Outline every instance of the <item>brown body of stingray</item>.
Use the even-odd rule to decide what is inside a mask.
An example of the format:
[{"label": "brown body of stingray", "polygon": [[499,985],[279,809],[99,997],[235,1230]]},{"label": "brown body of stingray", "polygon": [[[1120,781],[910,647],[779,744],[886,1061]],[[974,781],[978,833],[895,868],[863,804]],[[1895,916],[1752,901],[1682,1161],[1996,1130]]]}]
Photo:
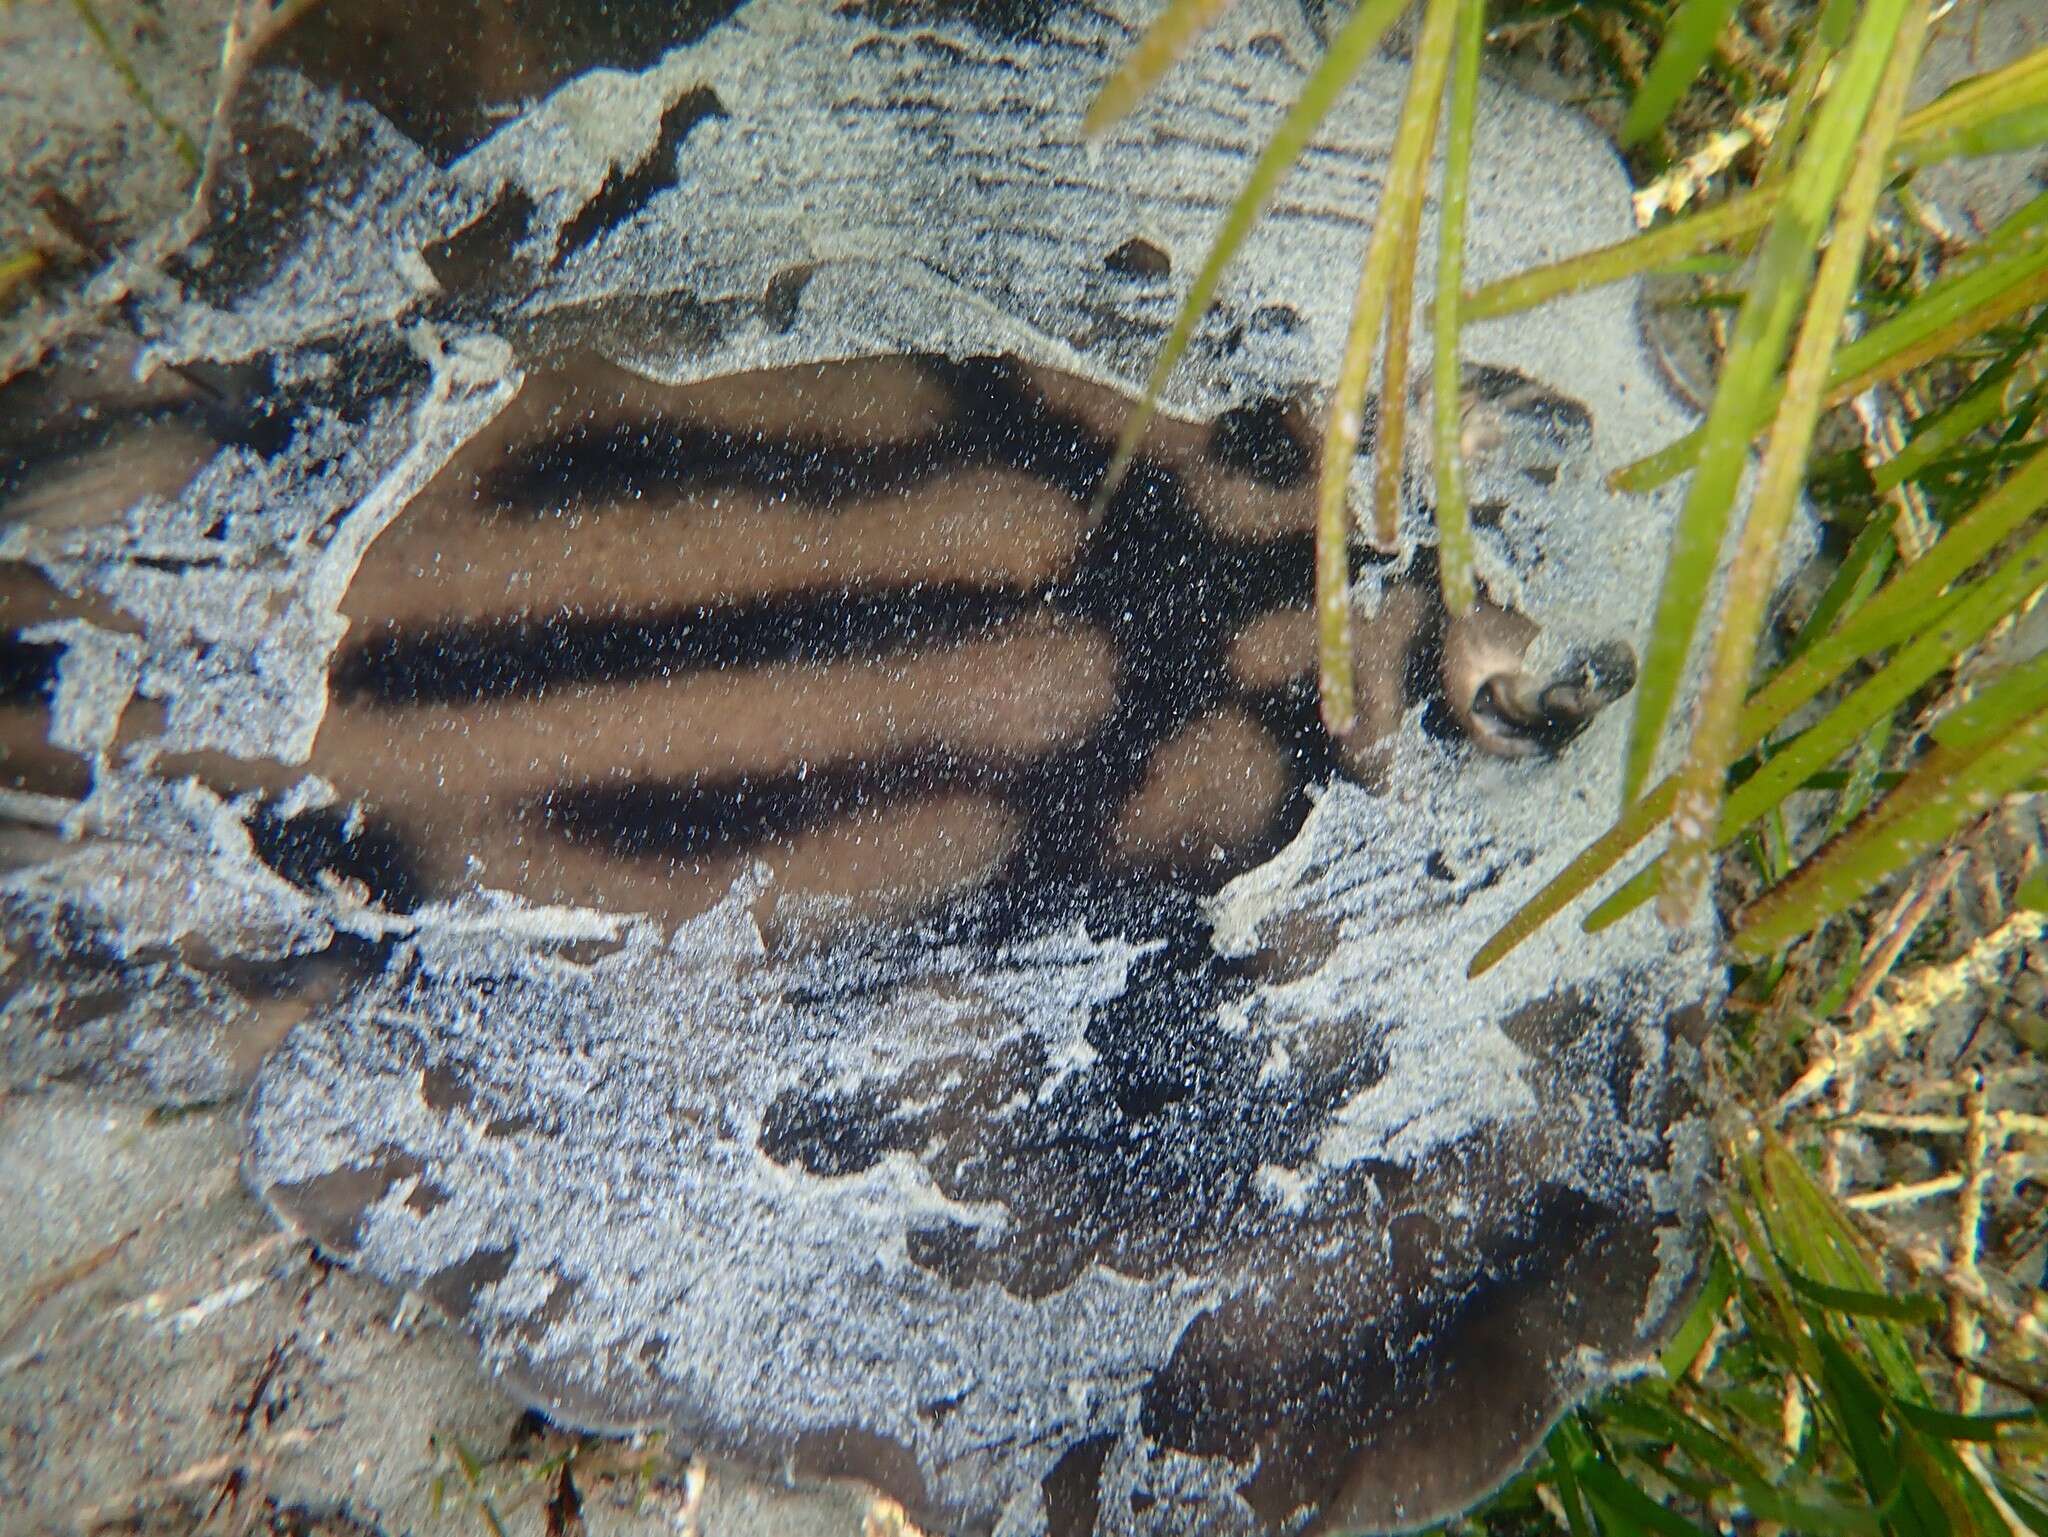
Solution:
[{"label": "brown body of stingray", "polygon": [[[1413,705],[1431,706],[1433,727],[1507,756],[1557,750],[1619,689],[1580,670],[1538,683],[1519,666],[1535,625],[1491,604],[1452,624],[1425,570],[1358,623],[1359,725],[1339,742],[1313,714],[1312,502],[1306,422],[1277,402],[1206,425],[1155,424],[1128,486],[1101,509],[1092,504],[1130,401],[1102,388],[997,359],[886,358],[662,387],[594,357],[570,357],[538,375],[370,547],[349,588],[324,722],[306,764],[271,768],[198,755],[160,758],[158,771],[280,794],[308,770],[334,787],[352,828],[329,850],[314,845],[334,816],[262,823],[276,855],[300,878],[355,872],[369,898],[400,909],[480,883],[537,900],[696,917],[760,861],[784,904],[826,897],[848,917],[901,918],[989,884],[1152,880],[1209,893],[1271,854],[1300,828],[1308,787],[1338,773],[1371,779],[1381,745]],[[116,477],[117,501],[196,469],[212,443],[161,423],[45,466],[14,503],[18,516],[80,515],[83,475]],[[0,747],[7,784],[32,793],[76,790],[89,765],[49,746],[28,654]],[[19,570],[6,591],[11,629],[89,611]],[[146,709],[126,731],[146,740]]]}]

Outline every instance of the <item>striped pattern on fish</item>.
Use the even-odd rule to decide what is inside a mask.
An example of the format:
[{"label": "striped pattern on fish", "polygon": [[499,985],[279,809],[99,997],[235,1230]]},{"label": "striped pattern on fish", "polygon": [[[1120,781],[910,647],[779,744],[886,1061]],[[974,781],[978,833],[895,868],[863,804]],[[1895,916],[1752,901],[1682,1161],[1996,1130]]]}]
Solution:
[{"label": "striped pattern on fish", "polygon": [[[1108,390],[999,359],[869,358],[670,388],[580,354],[546,367],[369,548],[343,602],[350,629],[330,668],[330,701],[307,769],[333,788],[343,810],[257,817],[258,844],[298,880],[342,875],[394,911],[479,884],[549,901],[689,917],[708,908],[756,861],[772,870],[779,905],[819,897],[838,912],[901,919],[971,895],[1010,932],[1075,901],[1126,905],[1154,886],[1205,895],[1277,851],[1298,829],[1314,787],[1340,774],[1372,777],[1379,745],[1417,704],[1429,729],[1511,752],[1558,745],[1616,690],[1512,711],[1518,656],[1534,628],[1499,609],[1449,628],[1426,566],[1395,582],[1361,626],[1362,722],[1347,742],[1323,732],[1311,689],[1311,449],[1304,412],[1274,401],[1205,424],[1158,423],[1131,475],[1100,509],[1094,499],[1129,401]],[[27,704],[62,648],[14,639],[7,654],[16,719],[5,748],[17,784],[52,774]],[[280,792],[295,775],[210,759],[167,759],[160,767]],[[1574,408],[1513,375],[1491,392],[1571,431]],[[43,618],[64,608],[20,576],[11,603]]]}]

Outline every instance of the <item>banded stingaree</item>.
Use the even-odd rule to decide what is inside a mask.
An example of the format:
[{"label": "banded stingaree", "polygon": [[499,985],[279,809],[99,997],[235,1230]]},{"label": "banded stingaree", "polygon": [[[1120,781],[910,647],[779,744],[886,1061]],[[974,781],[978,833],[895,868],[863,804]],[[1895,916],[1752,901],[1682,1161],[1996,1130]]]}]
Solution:
[{"label": "banded stingaree", "polygon": [[[1078,115],[1139,7],[821,6],[760,0],[521,106],[410,121],[404,91],[318,68],[254,76],[208,238],[137,308],[161,369],[129,395],[75,384],[82,339],[10,389],[25,413],[1,537],[10,642],[6,1049],[16,1079],[133,1071],[164,1094],[168,1041],[288,1029],[255,1075],[245,1172],[260,1197],[334,1256],[436,1300],[513,1390],[573,1425],[656,1425],[756,1465],[862,1477],[948,1529],[1171,1534],[1420,1524],[1506,1474],[1571,1398],[1644,1358],[1687,1295],[1704,1149],[1685,1090],[1691,1029],[1713,989],[1703,938],[1626,925],[1576,946],[1539,942],[1471,983],[1470,948],[1604,820],[1617,786],[1604,704],[1626,689],[1670,505],[1622,521],[1599,476],[1618,446],[1669,424],[1622,295],[1490,328],[1467,378],[1488,607],[1449,623],[1417,517],[1400,552],[1353,554],[1365,709],[1349,741],[1321,732],[1308,676],[1309,470],[1315,405],[1345,317],[1326,275],[1355,257],[1395,93],[1377,66],[1224,290],[1128,481],[1095,511],[1110,447],[1200,236],[1317,44],[1296,7],[1246,0],[1148,125],[1084,151]],[[1627,222],[1615,168],[1567,118],[1490,87],[1481,152],[1527,163],[1475,195],[1473,270],[1481,279]]]}]

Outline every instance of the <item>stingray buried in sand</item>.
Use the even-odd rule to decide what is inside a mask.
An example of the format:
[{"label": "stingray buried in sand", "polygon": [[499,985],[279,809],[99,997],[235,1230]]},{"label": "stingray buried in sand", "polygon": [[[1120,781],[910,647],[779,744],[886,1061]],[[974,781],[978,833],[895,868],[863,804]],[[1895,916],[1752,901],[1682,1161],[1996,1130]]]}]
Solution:
[{"label": "stingray buried in sand", "polygon": [[[1612,701],[1628,688],[1671,505],[1613,501],[1600,471],[1677,421],[1646,367],[1622,290],[1474,330],[1467,384],[1487,607],[1455,623],[1442,610],[1421,506],[1398,553],[1353,552],[1362,722],[1338,742],[1316,723],[1308,611],[1314,423],[1366,225],[1399,70],[1375,65],[1229,278],[1128,479],[1096,506],[1118,426],[1226,195],[1318,47],[1292,6],[1245,3],[1129,131],[1085,151],[1078,114],[1143,12],[761,3],[645,38],[549,33],[511,73],[529,108],[465,114],[449,68],[411,97],[301,36],[240,109],[249,158],[220,168],[213,229],[135,313],[159,371],[111,399],[113,342],[75,339],[11,387],[4,533],[7,649],[9,1072],[169,1080],[132,1039],[42,1029],[69,998],[116,996],[175,1024],[205,1005],[292,1025],[255,1080],[245,1173],[285,1221],[352,1265],[437,1301],[514,1391],[572,1426],[671,1426],[684,1442],[775,1469],[867,1479],[939,1529],[1175,1533],[1415,1526],[1508,1474],[1565,1403],[1647,1359],[1688,1292],[1705,1143],[1683,1086],[1713,974],[1705,941],[1634,921],[1589,939],[1544,936],[1478,982],[1463,975],[1473,947],[1602,825],[1618,791]],[[1493,86],[1483,104],[1471,266],[1481,281],[1627,230],[1620,169],[1571,119]]]}]

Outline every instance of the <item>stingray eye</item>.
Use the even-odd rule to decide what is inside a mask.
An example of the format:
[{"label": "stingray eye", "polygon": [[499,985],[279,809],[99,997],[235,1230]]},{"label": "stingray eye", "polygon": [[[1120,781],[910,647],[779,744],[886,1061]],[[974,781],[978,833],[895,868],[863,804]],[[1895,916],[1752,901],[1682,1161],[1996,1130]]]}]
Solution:
[{"label": "stingray eye", "polygon": [[1541,631],[1526,617],[1484,602],[1470,615],[1447,624],[1444,648],[1443,684],[1447,700],[1474,744],[1498,756],[1519,757],[1558,751],[1587,728],[1602,709],[1627,693],[1634,685],[1637,665],[1631,648],[1613,639],[1568,652],[1553,672],[1532,672],[1526,657]]}]

